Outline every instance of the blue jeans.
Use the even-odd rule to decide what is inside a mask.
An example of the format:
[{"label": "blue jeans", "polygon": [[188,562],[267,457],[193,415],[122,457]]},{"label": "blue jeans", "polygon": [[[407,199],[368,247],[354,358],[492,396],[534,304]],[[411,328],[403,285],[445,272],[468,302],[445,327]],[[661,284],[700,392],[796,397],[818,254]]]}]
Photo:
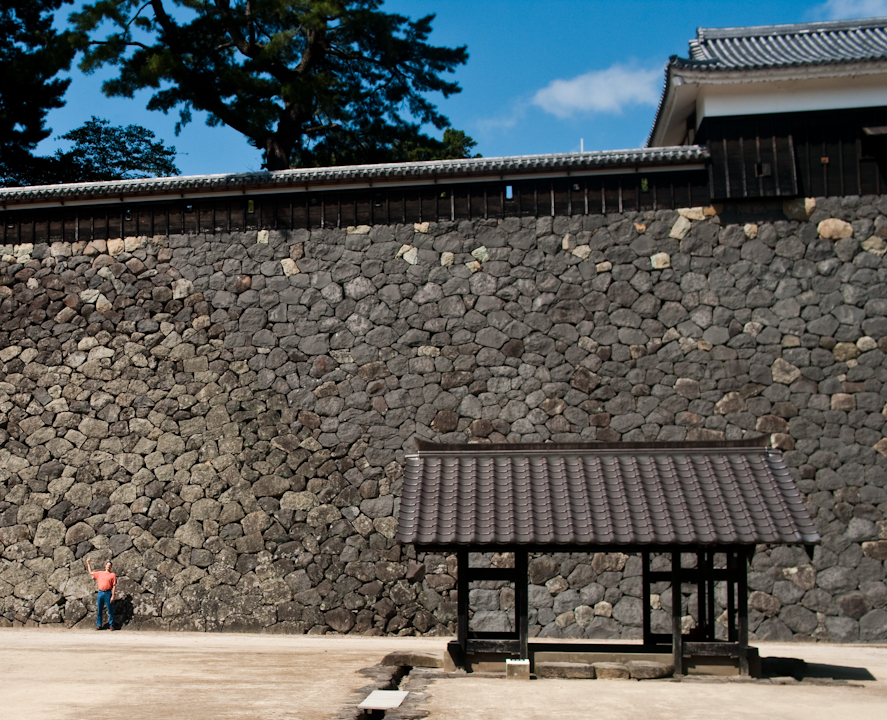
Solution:
[{"label": "blue jeans", "polygon": [[112,591],[107,590],[105,591],[98,591],[97,598],[97,612],[96,621],[97,627],[102,627],[102,608],[104,604],[107,611],[109,626],[114,626],[114,618],[111,600]]}]

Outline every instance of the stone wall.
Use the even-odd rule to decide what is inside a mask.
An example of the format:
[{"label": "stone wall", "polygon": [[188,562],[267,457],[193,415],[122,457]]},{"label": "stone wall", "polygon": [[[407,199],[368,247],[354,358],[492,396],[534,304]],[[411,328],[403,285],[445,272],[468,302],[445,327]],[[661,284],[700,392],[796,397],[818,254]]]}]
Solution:
[{"label": "stone wall", "polygon": [[[0,624],[90,623],[91,583],[81,559],[112,560],[121,578],[121,610],[134,628],[450,634],[455,620],[455,558],[416,552],[393,542],[403,459],[415,439],[500,442],[733,439],[766,433],[782,450],[825,539],[811,560],[800,548],[759,548],[750,571],[752,630],[759,639],[887,640],[887,444],[883,411],[887,397],[887,198],[847,198],[788,205],[789,220],[780,207],[724,208],[280,232],[224,233],[0,247]],[[533,634],[575,637],[638,637],[641,617],[639,557],[617,555],[536,557],[530,564]],[[497,584],[479,584],[472,590],[475,628],[503,627],[514,592]],[[669,592],[654,599],[654,626],[667,623]],[[692,627],[693,601],[688,597],[686,625]]]}]

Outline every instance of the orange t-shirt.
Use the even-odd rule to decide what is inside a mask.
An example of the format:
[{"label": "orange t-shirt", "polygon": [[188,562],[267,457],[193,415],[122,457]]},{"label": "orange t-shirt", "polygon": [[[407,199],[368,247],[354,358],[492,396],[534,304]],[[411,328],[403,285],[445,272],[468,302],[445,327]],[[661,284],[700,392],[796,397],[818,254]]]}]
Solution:
[{"label": "orange t-shirt", "polygon": [[116,584],[116,574],[105,571],[98,571],[90,573],[97,582],[98,590],[103,591],[111,590]]}]

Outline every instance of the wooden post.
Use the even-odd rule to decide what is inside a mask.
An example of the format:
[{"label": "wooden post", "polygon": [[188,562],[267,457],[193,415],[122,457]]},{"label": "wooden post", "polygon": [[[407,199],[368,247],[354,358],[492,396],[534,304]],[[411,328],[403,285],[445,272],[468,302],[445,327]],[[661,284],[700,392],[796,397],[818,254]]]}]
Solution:
[{"label": "wooden post", "polygon": [[515,627],[518,634],[520,654],[518,659],[529,659],[528,644],[528,564],[528,552],[517,549],[514,554],[515,614]]},{"label": "wooden post", "polygon": [[727,566],[728,570],[727,593],[728,627],[728,642],[736,642],[737,638],[736,617],[736,601],[735,597],[736,579],[735,575],[737,563],[734,552],[731,550],[727,552]]},{"label": "wooden post", "polygon": [[649,550],[641,552],[642,566],[642,582],[643,642],[645,648],[649,648],[652,644],[651,619],[651,600],[650,565],[651,559]]},{"label": "wooden post", "polygon": [[467,655],[468,627],[469,623],[469,551],[461,548],[457,553],[457,640],[464,656]]},{"label": "wooden post", "polygon": [[673,659],[675,675],[684,675],[681,613],[682,607],[681,552],[672,552],[672,611],[673,615],[672,620]]},{"label": "wooden post", "polygon": [[747,651],[748,645],[748,590],[747,585],[748,555],[746,550],[742,549],[736,553],[737,558],[738,610],[738,635],[740,676],[749,676],[749,668]]},{"label": "wooden post", "polygon": [[707,615],[706,610],[707,606],[706,597],[707,586],[705,552],[701,551],[696,553],[697,560],[696,564],[697,570],[697,625],[700,637],[705,637],[707,625]]},{"label": "wooden post", "polygon": [[706,552],[706,565],[709,576],[707,583],[707,600],[708,610],[707,614],[708,622],[708,639],[712,641],[716,639],[715,595],[715,583],[714,579],[715,555],[713,551]]}]

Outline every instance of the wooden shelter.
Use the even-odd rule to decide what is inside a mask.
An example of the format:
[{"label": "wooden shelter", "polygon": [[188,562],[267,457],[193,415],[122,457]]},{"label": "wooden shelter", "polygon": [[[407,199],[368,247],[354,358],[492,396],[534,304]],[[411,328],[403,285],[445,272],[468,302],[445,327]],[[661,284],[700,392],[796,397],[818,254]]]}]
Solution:
[{"label": "wooden shelter", "polygon": [[[418,441],[418,453],[407,457],[397,539],[421,549],[456,552],[458,560],[458,634],[455,648],[463,659],[481,652],[532,660],[535,649],[529,638],[528,562],[530,553],[575,552],[609,552],[640,553],[642,561],[643,644],[620,646],[622,652],[672,652],[676,673],[683,674],[687,657],[723,657],[735,659],[741,673],[748,674],[747,562],[757,543],[810,545],[819,541],[818,533],[779,451],[763,447],[763,439],[701,443],[480,444],[444,445]],[[511,581],[515,589],[514,631],[502,633],[469,631],[469,589],[471,581]],[[671,582],[672,621],[670,634],[654,634],[651,625],[651,585],[663,581]],[[682,590],[689,583],[697,587],[696,627],[692,635],[682,633]],[[715,583],[726,582],[728,638],[715,639]],[[470,554],[514,552],[514,567],[471,567]],[[651,556],[666,553],[672,558],[669,571],[653,570]],[[563,650],[594,652],[600,645],[570,642]],[[681,560],[689,556],[696,559],[695,567],[685,567]]]}]

